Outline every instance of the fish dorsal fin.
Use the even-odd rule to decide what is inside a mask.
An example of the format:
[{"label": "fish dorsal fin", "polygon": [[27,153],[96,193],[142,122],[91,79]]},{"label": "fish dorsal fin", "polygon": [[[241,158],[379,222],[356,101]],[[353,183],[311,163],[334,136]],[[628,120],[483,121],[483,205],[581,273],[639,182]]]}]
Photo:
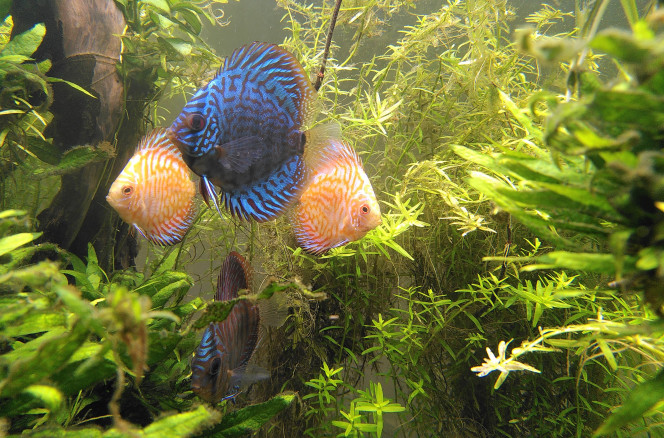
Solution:
[{"label": "fish dorsal fin", "polygon": [[220,301],[225,301],[237,298],[239,289],[246,289],[251,290],[251,267],[244,257],[233,250],[226,258],[222,266],[218,279],[215,300]]},{"label": "fish dorsal fin", "polygon": [[181,154],[179,150],[167,137],[167,128],[157,127],[142,137],[137,146],[136,150],[139,151],[158,148],[171,149],[181,160]]},{"label": "fish dorsal fin", "polygon": [[261,160],[267,152],[267,146],[264,140],[257,136],[248,136],[232,140],[226,143],[215,146],[215,148],[220,166],[226,170],[238,173],[246,173],[253,164]]},{"label": "fish dorsal fin", "polygon": [[325,141],[313,142],[305,148],[305,162],[307,169],[316,173],[320,173],[324,172],[331,167],[341,163],[345,163],[362,167],[362,162],[352,146],[348,142],[332,137],[328,137]]},{"label": "fish dorsal fin", "polygon": [[236,72],[241,75],[246,76],[246,81],[257,88],[265,90],[264,97],[274,100],[275,104],[285,109],[297,126],[302,126],[310,122],[314,109],[315,91],[299,61],[289,52],[272,43],[255,42],[237,49],[231,54],[219,72],[218,76]]}]

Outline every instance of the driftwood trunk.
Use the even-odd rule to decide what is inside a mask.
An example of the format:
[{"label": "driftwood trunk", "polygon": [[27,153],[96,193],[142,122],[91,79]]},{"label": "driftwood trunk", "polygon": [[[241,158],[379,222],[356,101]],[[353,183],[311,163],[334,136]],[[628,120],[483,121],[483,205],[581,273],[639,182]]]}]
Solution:
[{"label": "driftwood trunk", "polygon": [[111,147],[115,148],[115,158],[101,163],[93,163],[75,172],[63,176],[60,189],[50,205],[38,215],[39,227],[44,233],[44,239],[55,243],[81,257],[86,257],[89,243],[94,245],[101,267],[109,272],[115,268],[125,268],[133,264],[136,253],[136,241],[130,234],[129,227],[121,221],[105,200],[109,187],[131,156],[140,137],[145,103],[154,87],[150,84],[132,83],[130,78],[123,81],[117,70],[122,48],[120,36],[125,29],[125,19],[113,0],[21,0],[14,2],[12,13],[15,21],[14,34],[19,33],[42,21],[46,26],[46,36],[35,56],[37,60],[50,59],[53,65],[48,75],[76,83],[96,96],[96,100],[65,84],[57,83],[53,85],[54,100],[50,110],[54,115],[53,120],[46,129],[45,136],[53,138],[53,146],[65,151],[78,145],[91,145],[97,147]]}]

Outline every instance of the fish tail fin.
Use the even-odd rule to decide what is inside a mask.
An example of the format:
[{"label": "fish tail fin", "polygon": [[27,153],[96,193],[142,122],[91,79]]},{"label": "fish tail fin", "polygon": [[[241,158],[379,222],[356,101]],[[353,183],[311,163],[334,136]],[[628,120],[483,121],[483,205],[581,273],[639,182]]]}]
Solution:
[{"label": "fish tail fin", "polygon": [[257,303],[259,310],[260,321],[262,328],[272,327],[277,328],[284,324],[289,314],[290,303],[287,294],[277,292],[267,299],[259,299]]},{"label": "fish tail fin", "polygon": [[223,217],[221,212],[217,201],[218,197],[214,185],[210,182],[206,176],[202,176],[199,183],[200,185],[200,191],[207,206],[210,207],[210,199],[212,200],[215,207],[220,217],[223,221]]},{"label": "fish tail fin", "polygon": [[289,314],[290,301],[286,294],[277,292],[269,298],[258,299],[256,305],[258,309],[259,320],[259,324],[257,336],[257,340],[254,351],[257,351],[261,346],[269,328],[278,328],[282,326],[288,318]]},{"label": "fish tail fin", "polygon": [[236,252],[232,251],[225,259],[218,278],[217,287],[217,291],[215,297],[216,301],[226,301],[237,297],[239,289],[246,289],[251,290],[251,280],[252,274],[250,265],[245,258]]}]

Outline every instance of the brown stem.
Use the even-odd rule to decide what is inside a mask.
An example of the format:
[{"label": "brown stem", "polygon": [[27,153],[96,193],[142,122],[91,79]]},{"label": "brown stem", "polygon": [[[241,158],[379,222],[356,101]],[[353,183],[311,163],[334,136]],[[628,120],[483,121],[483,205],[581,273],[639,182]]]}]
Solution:
[{"label": "brown stem", "polygon": [[325,71],[325,66],[329,53],[332,37],[338,14],[341,4],[342,0],[336,0],[335,8],[332,15],[327,35],[326,43],[323,55],[322,63],[319,72],[318,72],[316,81],[314,85],[314,90],[318,91],[322,83]]}]

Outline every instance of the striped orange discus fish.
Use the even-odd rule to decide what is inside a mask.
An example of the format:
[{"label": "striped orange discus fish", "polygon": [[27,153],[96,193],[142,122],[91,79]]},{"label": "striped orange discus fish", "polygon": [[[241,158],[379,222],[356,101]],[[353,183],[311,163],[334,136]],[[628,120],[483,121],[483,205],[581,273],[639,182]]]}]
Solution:
[{"label": "striped orange discus fish", "polygon": [[157,128],[143,138],[140,142],[135,153],[112,185],[106,198],[108,203],[115,209],[124,221],[134,226],[140,234],[153,243],[164,245],[171,245],[179,242],[190,227],[195,217],[194,197],[196,188],[190,177],[190,172],[183,160],[180,151],[167,137],[165,128]]},{"label": "striped orange discus fish", "polygon": [[380,209],[370,182],[363,169],[361,161],[349,143],[338,140],[329,139],[320,146],[306,151],[305,162],[314,171],[314,175],[296,205],[291,217],[291,222],[299,245],[309,253],[321,254],[331,249],[359,239],[381,223]]},{"label": "striped orange discus fish", "polygon": [[[211,403],[216,403],[222,400],[232,398],[240,392],[240,384],[249,379],[257,380],[270,377],[266,372],[250,376],[246,375],[246,367],[253,354],[259,339],[260,313],[259,306],[247,300],[243,300],[236,303],[224,321],[209,324],[197,349],[192,364],[192,390],[201,398]],[[251,270],[247,261],[239,253],[231,252],[224,260],[218,279],[215,301],[225,301],[237,298],[239,289],[251,289]]]}]

